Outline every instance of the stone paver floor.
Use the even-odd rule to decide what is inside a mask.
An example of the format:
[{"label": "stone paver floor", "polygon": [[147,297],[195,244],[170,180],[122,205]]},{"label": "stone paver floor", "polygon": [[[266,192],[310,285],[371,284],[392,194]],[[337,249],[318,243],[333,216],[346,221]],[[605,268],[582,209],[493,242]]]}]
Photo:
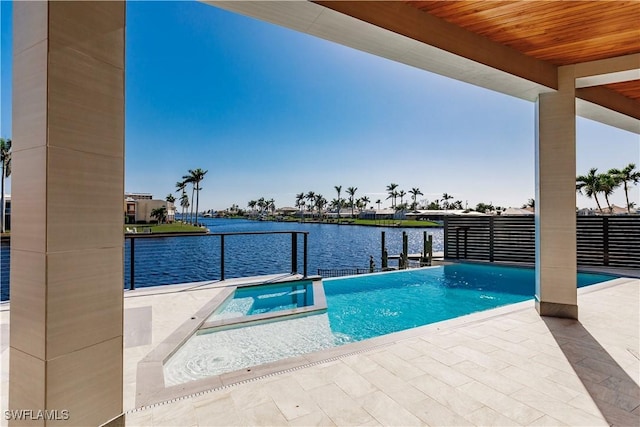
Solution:
[{"label": "stone paver floor", "polygon": [[[319,354],[318,362],[228,386],[135,409],[137,363],[186,319],[220,291],[214,287],[189,287],[136,291],[125,295],[125,406],[127,426],[302,426],[363,425],[407,426],[414,425],[457,426],[461,425],[640,426],[639,279],[619,279],[612,283],[579,289],[580,321],[539,317],[530,301],[387,336],[384,344],[337,357],[329,351],[325,362]],[[2,407],[6,407],[8,358],[8,333],[2,335]],[[0,324],[4,332],[8,331],[8,304],[0,307]]]},{"label": "stone paver floor", "polygon": [[385,346],[282,373],[272,375],[189,397],[128,412],[125,419],[128,426],[204,426],[261,425],[265,426],[356,425],[408,426],[413,425],[456,426],[463,425],[640,426],[639,293],[640,279],[619,279],[614,286],[601,285],[579,290],[580,321],[539,317],[530,301],[488,313],[420,328],[420,333]]}]

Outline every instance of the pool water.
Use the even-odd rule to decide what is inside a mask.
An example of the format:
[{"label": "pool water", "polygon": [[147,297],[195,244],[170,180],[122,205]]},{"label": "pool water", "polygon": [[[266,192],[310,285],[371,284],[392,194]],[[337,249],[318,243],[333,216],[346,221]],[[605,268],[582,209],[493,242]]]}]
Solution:
[{"label": "pool water", "polygon": [[[339,340],[346,342],[357,341],[457,317],[464,315],[531,299],[535,291],[534,269],[473,264],[453,264],[434,268],[410,270],[399,272],[323,280],[331,329]],[[578,274],[578,287],[609,280],[613,276],[590,274]]]},{"label": "pool water", "polygon": [[252,286],[244,288],[237,289],[232,298],[227,301],[224,305],[210,316],[208,320],[216,320],[224,318],[231,318],[293,309],[312,306],[314,303],[311,281],[306,281],[293,284],[288,284]]},{"label": "pool water", "polygon": [[[327,313],[228,330],[195,334],[165,363],[165,382],[170,385],[207,377],[370,338],[531,299],[535,290],[535,274],[533,269],[469,264],[454,264],[436,267],[323,280],[327,304]],[[610,280],[616,276],[579,273],[577,280],[579,287]]]}]

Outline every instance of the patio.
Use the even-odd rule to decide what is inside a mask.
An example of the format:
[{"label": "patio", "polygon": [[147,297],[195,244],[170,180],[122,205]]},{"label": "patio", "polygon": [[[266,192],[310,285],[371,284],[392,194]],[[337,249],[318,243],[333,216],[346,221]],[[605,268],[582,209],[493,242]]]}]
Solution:
[{"label": "patio", "polygon": [[[619,279],[613,282],[579,290],[581,321],[540,317],[530,301],[370,340],[369,348],[343,348],[319,352],[314,363],[298,368],[284,362],[271,364],[268,371],[255,370],[258,377],[213,390],[138,409],[133,409],[136,362],[148,350],[147,346],[127,346],[125,353],[125,395],[126,425],[443,425],[638,425],[640,420],[639,301],[639,279]],[[180,323],[212,290],[194,292],[189,291],[169,294],[126,295],[125,316],[135,307],[153,306],[153,342],[173,330],[165,325]],[[133,324],[125,317],[125,337],[138,336]],[[183,313],[177,313],[174,307],[181,307]]]},{"label": "patio", "polygon": [[[251,378],[241,374],[236,381],[215,389],[189,393],[136,409],[136,381],[138,362],[219,291],[219,284],[149,288],[125,293],[125,344],[124,395],[125,421],[128,426],[288,425],[638,425],[640,418],[639,293],[640,279],[620,279],[578,290],[581,321],[541,317],[535,311],[533,300],[398,333],[314,354],[301,366],[283,360],[254,371]],[[2,406],[7,408],[9,303],[0,307],[0,325],[2,329]]]}]

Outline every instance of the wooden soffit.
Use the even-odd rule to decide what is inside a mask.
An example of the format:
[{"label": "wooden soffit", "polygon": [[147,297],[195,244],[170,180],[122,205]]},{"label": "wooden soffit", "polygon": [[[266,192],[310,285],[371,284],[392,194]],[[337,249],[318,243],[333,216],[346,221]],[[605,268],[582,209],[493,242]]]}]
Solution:
[{"label": "wooden soffit", "polygon": [[[636,58],[640,52],[640,1],[505,1],[501,0],[379,1],[346,1],[318,0],[314,2],[333,10],[507,73],[553,89],[557,89],[557,67],[624,57]],[[577,90],[576,97],[615,111],[636,120],[623,127],[628,130],[637,131],[640,118],[640,88],[637,78]],[[640,63],[634,68],[640,71]]]}]

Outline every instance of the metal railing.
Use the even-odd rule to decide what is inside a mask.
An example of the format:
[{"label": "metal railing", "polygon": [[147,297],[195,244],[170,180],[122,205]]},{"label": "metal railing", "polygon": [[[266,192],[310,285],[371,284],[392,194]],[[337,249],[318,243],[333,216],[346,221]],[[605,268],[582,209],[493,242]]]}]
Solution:
[{"label": "metal railing", "polygon": [[268,235],[291,234],[291,274],[298,274],[298,235],[303,235],[303,276],[308,277],[308,236],[309,232],[299,231],[257,231],[255,232],[239,232],[217,233],[153,233],[131,234],[125,234],[125,239],[130,241],[129,265],[130,267],[129,275],[130,281],[129,290],[135,290],[135,240],[144,239],[176,238],[189,237],[220,237],[220,281],[225,280],[225,238],[246,235]]},{"label": "metal railing", "polygon": [[383,271],[379,268],[369,269],[371,268],[339,268],[337,269],[317,269],[317,274],[322,277],[325,278],[340,277],[345,276],[365,274]]}]

